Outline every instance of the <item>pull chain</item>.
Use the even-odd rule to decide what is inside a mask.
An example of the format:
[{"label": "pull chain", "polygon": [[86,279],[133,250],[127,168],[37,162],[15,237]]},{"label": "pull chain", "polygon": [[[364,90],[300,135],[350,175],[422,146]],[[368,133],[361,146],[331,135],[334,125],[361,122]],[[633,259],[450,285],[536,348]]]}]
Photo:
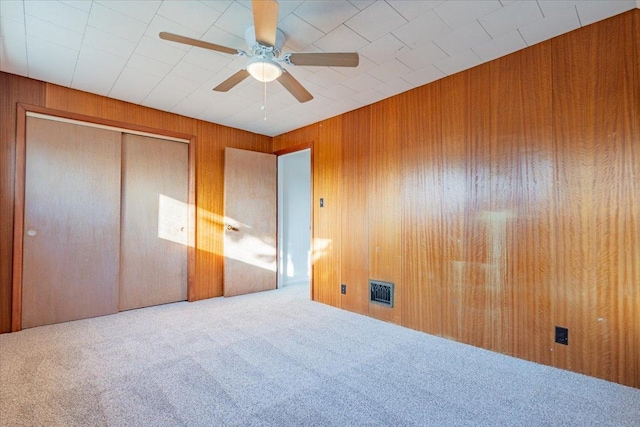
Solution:
[{"label": "pull chain", "polygon": [[268,83],[264,82],[264,99],[262,109],[264,112],[264,121],[268,120],[267,119],[266,107],[267,105],[267,84]]}]

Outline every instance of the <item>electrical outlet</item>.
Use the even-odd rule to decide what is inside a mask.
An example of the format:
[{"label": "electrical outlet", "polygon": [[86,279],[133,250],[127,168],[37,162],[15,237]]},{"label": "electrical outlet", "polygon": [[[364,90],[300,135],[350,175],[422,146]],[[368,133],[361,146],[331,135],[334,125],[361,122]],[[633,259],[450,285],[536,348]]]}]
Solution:
[{"label": "electrical outlet", "polygon": [[346,284],[341,284],[341,294],[346,294]]},{"label": "electrical outlet", "polygon": [[568,345],[568,332],[569,334],[568,328],[567,328],[556,326],[555,329],[555,342],[560,344],[567,345]]}]

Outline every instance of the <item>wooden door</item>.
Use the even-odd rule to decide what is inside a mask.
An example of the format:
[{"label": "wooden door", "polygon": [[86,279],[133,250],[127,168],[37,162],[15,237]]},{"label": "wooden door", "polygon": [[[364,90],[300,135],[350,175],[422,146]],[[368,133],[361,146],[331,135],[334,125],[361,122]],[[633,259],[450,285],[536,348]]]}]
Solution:
[{"label": "wooden door", "polygon": [[277,163],[275,155],[229,148],[225,149],[225,177],[224,192],[225,226],[224,251],[225,255],[224,268],[224,297],[276,289],[276,245],[277,209]]},{"label": "wooden door", "polygon": [[26,328],[113,313],[117,312],[120,229],[120,132],[37,118],[27,117],[27,129],[23,253],[22,312],[22,327]]},{"label": "wooden door", "polygon": [[122,134],[122,205],[119,308],[125,310],[185,300],[187,296],[187,245],[188,145],[184,143],[138,135]]}]

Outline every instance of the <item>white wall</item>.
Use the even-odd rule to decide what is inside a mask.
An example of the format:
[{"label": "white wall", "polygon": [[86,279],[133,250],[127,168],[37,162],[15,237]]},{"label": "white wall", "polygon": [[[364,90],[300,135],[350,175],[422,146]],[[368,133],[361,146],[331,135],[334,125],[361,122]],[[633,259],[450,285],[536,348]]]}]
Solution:
[{"label": "white wall", "polygon": [[278,157],[278,287],[309,282],[310,274],[309,260],[311,229],[311,196],[310,151],[308,149]]}]

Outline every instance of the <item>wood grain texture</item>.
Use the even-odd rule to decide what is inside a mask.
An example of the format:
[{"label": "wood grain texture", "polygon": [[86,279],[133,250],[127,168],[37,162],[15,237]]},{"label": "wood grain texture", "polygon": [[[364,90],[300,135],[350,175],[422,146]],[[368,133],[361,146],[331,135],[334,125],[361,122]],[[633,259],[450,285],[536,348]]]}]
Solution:
[{"label": "wood grain texture", "polygon": [[56,120],[64,122],[82,122],[82,124],[88,124],[94,127],[99,127],[104,126],[113,130],[120,131],[124,130],[133,134],[151,134],[152,137],[161,136],[170,139],[174,138],[186,141],[190,141],[193,135],[166,129],[153,128],[148,126],[98,117],[91,116],[83,114],[33,105],[21,104],[28,113],[35,116],[40,115],[48,116]]},{"label": "wood grain texture", "polygon": [[218,138],[226,137],[224,130],[218,129],[217,125],[201,122],[198,126],[197,134],[199,138],[196,153],[197,214],[196,225],[196,264],[197,268],[194,300],[221,296],[223,292],[223,270],[224,254],[223,250],[224,216],[223,200],[224,180],[224,148],[219,143]]},{"label": "wood grain texture", "polygon": [[17,103],[21,102],[30,104],[43,105],[45,100],[45,83],[5,73],[0,71],[0,214],[0,333],[11,332],[13,256],[13,242],[15,171],[16,153]]},{"label": "wood grain texture", "polygon": [[640,331],[637,327],[638,306],[637,285],[640,281],[640,244],[638,230],[639,183],[638,172],[639,120],[637,62],[638,38],[634,36],[634,11],[568,34],[552,41],[554,71],[553,78],[554,137],[558,188],[556,195],[556,240],[557,250],[556,279],[562,285],[553,288],[553,315],[556,323],[569,328],[569,346],[556,346],[553,361],[556,366],[640,388],[639,352]]},{"label": "wood grain texture", "polygon": [[[187,278],[190,294],[195,293],[195,231],[196,217],[195,158],[196,138],[189,135],[169,129],[155,129],[144,125],[128,123],[105,118],[88,116],[74,112],[67,112],[33,105],[19,104],[16,161],[16,169],[24,172],[24,154],[25,138],[23,130],[26,119],[26,112],[40,114],[64,121],[68,119],[78,122],[87,123],[90,128],[94,125],[112,127],[119,133],[124,129],[128,131],[158,135],[190,141],[187,147],[188,155],[188,174],[187,178],[189,183],[187,199],[188,200],[187,217],[188,224],[187,231]],[[15,221],[14,226],[14,235],[20,238],[14,238],[14,262],[12,310],[12,330],[17,331],[21,329],[22,309],[22,241],[23,229],[21,221]],[[16,178],[15,204],[16,218],[21,218],[23,213],[24,177]]]},{"label": "wood grain texture", "polygon": [[402,209],[403,202],[402,193],[403,186],[402,151],[405,147],[403,133],[405,129],[403,125],[404,119],[400,114],[400,98],[394,97],[372,105],[370,109],[370,123],[371,123],[368,191],[369,213],[369,248],[370,278],[395,283],[394,308],[371,303],[369,307],[369,316],[399,324],[401,323],[401,312],[403,305],[403,260]]},{"label": "wood grain texture", "polygon": [[68,114],[77,114],[98,119],[120,122],[129,126],[134,125],[144,127],[158,131],[173,132],[190,135],[194,134],[193,129],[197,122],[196,119],[188,118],[138,105],[130,104],[126,102],[112,99],[51,84],[46,84],[46,107],[66,112]]},{"label": "wood grain texture", "polygon": [[[633,176],[626,179],[632,179],[635,184],[632,192],[629,196],[629,205],[633,210],[632,218],[636,220],[629,223],[629,234],[623,238],[622,246],[635,248],[636,259],[631,258],[632,250],[628,251],[626,261],[631,267],[628,282],[623,279],[619,285],[622,292],[618,292],[618,303],[621,308],[621,316],[619,323],[624,325],[625,330],[632,331],[624,346],[623,352],[619,357],[618,364],[621,378],[629,378],[623,382],[640,389],[640,350],[632,344],[640,341],[640,316],[637,311],[640,306],[640,287],[630,287],[627,283],[640,283],[640,257],[637,252],[640,247],[640,224],[638,220],[640,216],[640,126],[640,77],[640,11],[636,11],[633,17],[633,31],[631,47],[632,55],[635,59],[632,70],[633,81],[631,106],[632,110],[631,117],[637,120],[631,120],[631,133],[629,137],[631,151],[629,159],[629,171]],[[619,334],[618,330],[613,333]]]},{"label": "wood grain texture", "polygon": [[[336,171],[330,162],[334,162],[341,158],[341,152],[330,154],[336,144],[342,144],[341,127],[331,121],[317,123],[273,137],[272,153],[286,153],[304,146],[311,145],[311,181],[313,185],[312,191],[313,197],[311,214],[312,218],[311,299],[329,304],[333,301],[337,301],[334,305],[339,306],[340,297],[339,288],[340,277],[336,275],[336,266],[332,263],[341,261],[339,240],[341,235],[336,235],[332,227],[336,228],[338,223],[331,224],[332,217],[338,222],[335,200],[342,204],[339,183],[335,180],[341,169]],[[328,212],[318,206],[320,197],[326,198],[323,194],[335,194]],[[325,139],[318,153],[317,149],[321,137]],[[318,231],[322,232],[323,237],[317,235]]]},{"label": "wood grain texture", "polygon": [[[52,84],[46,84],[46,107],[71,113],[83,114],[87,116],[92,116],[94,117],[99,115],[99,109],[100,97],[91,94],[87,92],[77,91],[70,90],[64,87]],[[114,110],[110,110],[110,114],[114,114]],[[114,119],[110,116],[103,118]]]},{"label": "wood grain texture", "polygon": [[188,198],[188,145],[184,143],[124,133],[122,137],[122,163],[119,304],[120,311],[179,301],[187,299]]},{"label": "wood grain texture", "polygon": [[120,132],[29,117],[27,123],[25,188],[22,299],[22,327],[26,328],[115,313],[118,309],[118,282],[120,239]]},{"label": "wood grain texture", "polygon": [[[442,157],[442,219],[416,226],[420,242],[427,238],[424,232],[441,228],[444,249],[438,273],[442,281],[442,335],[468,343],[640,388],[640,322],[639,185],[640,10],[633,10],[441,81]],[[341,266],[341,245],[353,236],[342,229],[342,178],[353,176],[349,162],[343,161],[343,148],[349,143],[369,146],[368,205],[379,210],[369,212],[369,248],[395,242],[396,229],[385,230],[384,209],[392,205],[390,217],[417,218],[424,209],[413,200],[392,193],[386,181],[404,183],[405,128],[413,130],[401,113],[413,95],[407,94],[270,139],[129,104],[75,93],[49,85],[50,102],[76,112],[92,112],[119,120],[129,120],[152,127],[167,127],[197,136],[197,187],[198,210],[196,299],[220,295],[222,271],[221,221],[222,155],[224,145],[271,152],[314,141],[314,236],[325,243],[313,265],[314,299],[337,306],[343,303],[338,290],[341,276],[354,273]],[[371,258],[369,275],[401,265],[402,294],[433,296],[406,281],[406,277],[419,277],[427,272],[404,260],[400,263]],[[553,344],[553,325],[570,327],[569,347]],[[421,314],[401,310],[401,320],[407,324],[427,324]],[[462,199],[447,198],[448,191],[465,193]],[[344,308],[356,309],[362,301],[347,301]],[[326,208],[317,208],[318,197],[326,197]],[[411,225],[402,232],[414,238]],[[369,131],[360,123],[368,115]],[[430,174],[418,169],[422,180]],[[3,157],[3,166],[14,161]],[[405,299],[397,307],[408,307]],[[549,131],[552,137],[550,156]]]},{"label": "wood grain texture", "polygon": [[297,146],[301,144],[310,143],[319,139],[320,123],[314,123],[314,124],[274,137],[272,141],[272,152],[276,152],[280,150],[286,149]]},{"label": "wood grain texture", "polygon": [[149,108],[53,85],[46,84],[47,95],[46,102],[47,107],[58,109],[72,113],[89,115],[99,118],[117,121],[130,125],[142,126],[161,131],[192,135],[195,148],[195,168],[189,170],[195,175],[195,244],[193,256],[195,267],[192,277],[194,286],[190,288],[189,301],[222,296],[223,266],[223,191],[224,150],[226,146],[263,152],[272,152],[271,138]]},{"label": "wood grain texture", "polygon": [[196,284],[192,301],[223,295],[223,275],[224,253],[223,245],[224,227],[224,210],[223,203],[224,181],[224,147],[229,147],[264,152],[271,152],[270,138],[245,132],[211,123],[198,121],[195,132],[198,144],[195,155],[196,159],[196,198],[197,202],[196,237]]},{"label": "wood grain texture", "polygon": [[13,220],[14,198],[16,103],[20,102],[64,111],[69,115],[78,115],[119,122],[128,126],[141,126],[164,133],[176,133],[193,137],[195,166],[192,170],[197,188],[194,195],[196,222],[195,246],[193,256],[196,268],[192,275],[194,286],[190,300],[197,300],[222,295],[222,230],[217,221],[222,216],[223,170],[223,155],[225,145],[265,152],[271,152],[271,138],[148,108],[128,103],[0,72],[0,85],[3,95],[0,100],[2,110],[0,131],[2,147],[0,154],[1,170],[0,205],[2,220],[0,224],[0,252],[0,333],[11,331],[11,314],[13,230],[12,226]]},{"label": "wood grain texture", "polygon": [[[398,214],[402,227],[398,230],[402,247],[402,286],[398,289],[400,297],[401,320],[403,325],[437,335],[442,335],[443,281],[444,277],[443,270],[445,254],[443,234],[443,207],[445,192],[443,185],[443,167],[441,115],[441,85],[436,83],[407,92],[399,106],[399,120],[403,125],[398,129],[401,182],[393,183],[399,195],[399,205]],[[385,179],[385,169],[379,169],[380,179]],[[446,197],[449,201],[456,196],[447,192]]]},{"label": "wood grain texture", "polygon": [[252,2],[252,7],[255,32],[255,39],[260,43],[267,46],[275,46],[276,42],[276,36],[278,17],[279,6],[277,1],[273,0],[266,0],[256,1],[258,0]]},{"label": "wood grain texture", "polygon": [[[313,165],[313,239],[312,244],[313,278],[313,300],[338,307],[340,302],[341,240],[341,201],[340,182],[342,162],[342,116],[318,123],[318,139],[314,142]],[[324,207],[319,208],[319,198],[324,198]]]},{"label": "wood grain texture", "polygon": [[311,143],[313,142],[306,142],[308,143],[303,143],[294,145],[272,152],[272,154],[274,154],[278,156],[280,156],[300,151],[307,149],[312,149],[313,144]]},{"label": "wood grain texture", "polygon": [[491,62],[491,81],[502,82],[491,86],[491,207],[489,219],[491,256],[490,261],[494,314],[499,317],[494,319],[492,349],[522,358],[550,364],[554,330],[551,322],[550,295],[555,279],[553,268],[555,252],[553,229],[554,154],[552,141],[551,66],[550,43],[543,43],[519,53]]},{"label": "wood grain texture", "polygon": [[347,293],[340,295],[340,307],[361,314],[368,314],[369,246],[369,181],[370,171],[369,167],[370,147],[368,143],[370,131],[369,109],[360,109],[346,114],[343,119],[341,179],[340,186],[341,208],[341,284],[347,285]]},{"label": "wood grain texture", "polygon": [[276,289],[277,283],[277,157],[271,154],[245,150],[241,150],[228,147],[225,151],[224,213],[225,217],[224,252],[225,253],[223,291],[225,297]]},{"label": "wood grain texture", "polygon": [[441,80],[442,118],[443,196],[442,204],[445,264],[443,298],[443,336],[485,348],[490,349],[492,341],[493,315],[489,304],[491,292],[488,262],[489,251],[487,235],[488,229],[485,214],[490,208],[490,84],[490,65],[486,64]]},{"label": "wood grain texture", "polygon": [[188,232],[187,236],[188,240],[187,247],[187,300],[191,302],[195,301],[196,275],[197,271],[196,266],[196,244],[197,208],[196,165],[196,154],[197,140],[195,136],[190,139],[188,150],[188,193],[187,197],[188,211],[187,218],[188,224],[187,228]]},{"label": "wood grain texture", "polygon": [[[438,322],[426,309],[441,298],[442,335],[477,346],[640,388],[640,288],[639,181],[640,11],[634,10],[431,84],[440,86],[441,136],[432,135],[443,148],[440,155],[425,143],[411,143],[426,133],[434,120],[420,103],[429,104],[429,95],[416,104],[413,91],[342,116],[341,127],[333,133],[342,139],[331,154],[325,145],[321,159],[314,163],[314,171],[323,174],[313,185],[340,189],[343,210],[353,210],[365,196],[368,200],[369,278],[387,271],[388,277],[401,277],[399,308],[403,324],[423,330]],[[348,213],[342,212],[342,280],[366,275],[359,265],[353,264],[348,255],[365,234],[359,226],[351,231],[344,226]],[[402,219],[403,260],[379,257],[377,247],[394,247],[396,214]],[[350,162],[369,148],[369,194],[362,196],[347,186],[358,185],[366,178],[356,179],[362,164]],[[281,149],[311,137],[310,127],[274,138],[274,149]],[[441,191],[441,218],[420,198],[420,185],[427,191]],[[554,343],[554,325],[570,327],[569,347]],[[331,276],[337,265],[332,263],[315,263],[315,277]],[[332,304],[359,312],[362,302],[343,297]],[[441,292],[414,283],[434,283],[440,276]],[[338,162],[342,173],[333,175],[321,171],[337,167],[326,162]],[[434,245],[435,230],[441,230],[441,246]],[[441,183],[430,167],[440,164]],[[373,310],[370,315],[396,321]],[[403,270],[399,276],[391,270],[399,264]],[[393,182],[401,196],[393,193]],[[363,123],[368,117],[369,131]]]},{"label": "wood grain texture", "polygon": [[16,157],[15,167],[16,171],[15,176],[15,187],[13,232],[13,262],[11,298],[11,331],[16,332],[22,329],[22,305],[23,289],[22,285],[23,277],[24,229],[25,187],[26,165],[26,144],[27,122],[26,111],[23,104],[18,104],[17,113],[15,157]]}]

